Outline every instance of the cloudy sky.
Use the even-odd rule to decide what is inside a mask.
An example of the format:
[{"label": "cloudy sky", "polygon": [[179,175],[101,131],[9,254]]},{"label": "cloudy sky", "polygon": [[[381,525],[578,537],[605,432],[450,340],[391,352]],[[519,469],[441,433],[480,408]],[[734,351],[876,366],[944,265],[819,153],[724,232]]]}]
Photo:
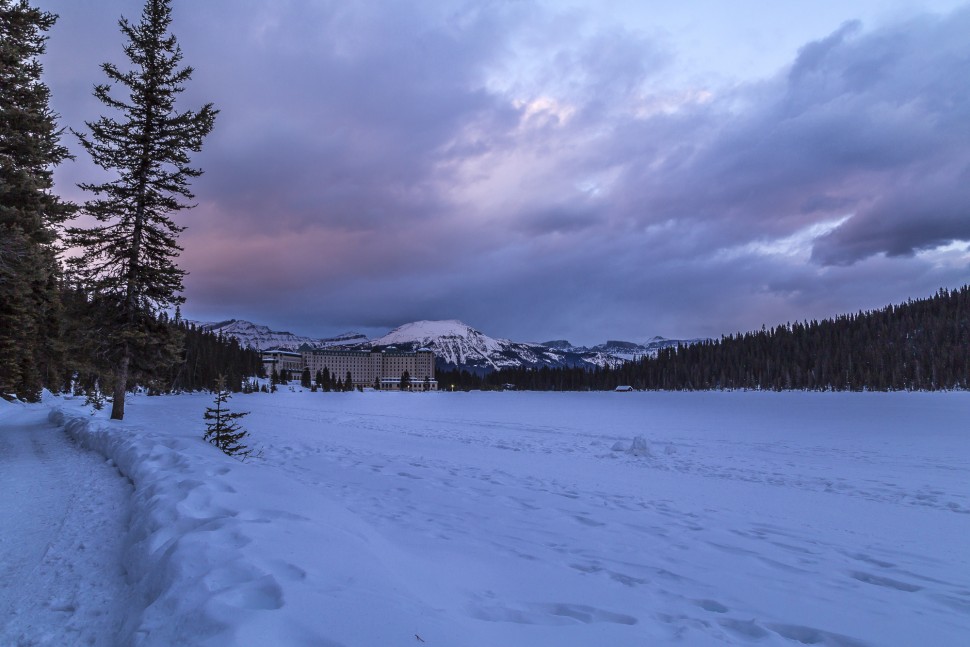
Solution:
[{"label": "cloudy sky", "polygon": [[[689,1],[394,0],[174,0],[174,31],[195,74],[184,96],[185,109],[211,101],[222,111],[197,163],[206,173],[194,184],[199,206],[182,214],[187,316],[205,320],[241,318],[316,336],[353,330],[374,334],[416,319],[460,319],[493,336],[531,342],[557,338],[589,344],[611,339],[711,336],[883,306],[968,282],[970,262],[970,3],[944,0]],[[103,61],[124,62],[116,19],[140,15],[138,0],[34,0],[61,17],[50,38],[44,69],[62,125],[80,129],[104,110],[90,95]],[[78,157],[57,170],[58,192],[82,200],[73,184],[98,177],[76,142],[65,138]]]}]

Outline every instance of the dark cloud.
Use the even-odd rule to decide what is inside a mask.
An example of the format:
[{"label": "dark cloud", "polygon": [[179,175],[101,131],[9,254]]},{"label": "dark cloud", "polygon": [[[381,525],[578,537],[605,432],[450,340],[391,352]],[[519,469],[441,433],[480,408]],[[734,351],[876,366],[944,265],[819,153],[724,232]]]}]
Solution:
[{"label": "dark cloud", "polygon": [[234,66],[242,72],[238,77],[215,79],[205,85],[224,106],[216,142],[202,158],[209,171],[199,188],[208,188],[220,202],[232,205],[238,216],[260,229],[265,212],[285,212],[286,219],[313,223],[322,219],[342,227],[372,229],[397,219],[414,219],[442,209],[434,187],[434,170],[443,157],[461,155],[463,151],[451,146],[456,132],[470,123],[481,123],[483,130],[500,130],[515,114],[481,88],[483,71],[503,41],[503,18],[487,12],[465,15],[431,16],[408,3],[387,3],[378,11],[367,3],[296,3],[264,9],[273,16],[268,28],[252,39],[251,48],[229,50],[232,62],[211,65],[210,70]]},{"label": "dark cloud", "polygon": [[594,207],[586,205],[551,205],[539,212],[530,214],[522,213],[516,224],[517,228],[531,236],[547,234],[578,233],[592,228],[600,223],[599,215]]},{"label": "dark cloud", "polygon": [[[820,240],[813,258],[820,263],[850,264],[875,254],[904,255],[957,240],[969,240],[965,180],[970,163],[970,86],[958,80],[970,56],[970,11],[963,10],[944,17],[927,17],[870,33],[861,33],[858,24],[847,24],[825,39],[805,46],[785,77],[758,87],[743,87],[702,114],[684,118],[695,132],[703,132],[710,120],[721,124],[709,140],[689,137],[683,153],[655,171],[643,173],[647,211],[660,217],[696,219],[717,227],[720,222],[731,238],[739,241],[755,232],[780,236],[822,219],[852,215],[839,229]],[[745,106],[739,115],[722,104]]]},{"label": "dark cloud", "polygon": [[806,77],[817,75],[828,67],[827,63],[831,58],[832,53],[844,44],[847,38],[851,37],[861,30],[861,22],[854,20],[845,23],[837,30],[825,38],[815,41],[804,46],[800,49],[797,57],[788,74],[789,81],[794,85],[801,83]]},{"label": "dark cloud", "polygon": [[840,227],[819,239],[813,251],[813,259],[825,265],[846,265],[866,257],[881,253],[894,257],[908,257],[921,250],[930,250],[953,242],[970,240],[970,165],[955,177],[948,176],[938,177],[924,176],[902,180],[898,186],[886,189],[871,206],[859,212]]},{"label": "dark cloud", "polygon": [[[965,282],[968,260],[958,252],[930,257],[942,246],[969,239],[970,85],[964,81],[970,58],[970,9],[873,28],[851,21],[808,44],[773,78],[707,85],[673,75],[677,43],[672,37],[593,19],[592,9],[555,10],[538,2],[370,2],[291,0],[174,0],[175,31],[196,74],[185,95],[187,107],[212,100],[221,111],[215,131],[196,161],[207,173],[194,185],[200,206],[183,217],[188,314],[202,318],[242,317],[309,334],[385,328],[418,318],[459,318],[493,335],[539,340],[564,337],[587,344],[618,337],[709,335],[881,305]],[[102,110],[89,96],[101,62],[122,60],[118,16],[138,17],[140,0],[88,3],[48,0],[41,5],[63,15],[52,36],[46,70],[63,123],[78,128]],[[81,156],[58,170],[59,189],[77,198],[71,186],[95,172]]]}]

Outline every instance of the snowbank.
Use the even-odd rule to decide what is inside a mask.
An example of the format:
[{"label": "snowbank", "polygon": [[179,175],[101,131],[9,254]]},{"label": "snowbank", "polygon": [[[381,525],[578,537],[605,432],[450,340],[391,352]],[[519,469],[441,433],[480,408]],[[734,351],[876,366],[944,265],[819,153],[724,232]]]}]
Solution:
[{"label": "snowbank", "polygon": [[[200,442],[193,442],[124,424],[93,419],[82,413],[54,409],[49,416],[83,446],[107,456],[134,485],[133,513],[124,556],[128,577],[143,612],[130,615],[117,643],[145,646],[192,645],[390,645],[416,641],[415,634],[439,644],[460,644],[446,622],[402,592],[405,582],[395,582],[389,561],[395,552],[351,513],[324,499],[293,492],[291,486],[267,465],[241,463]],[[332,618],[335,631],[320,630]],[[289,509],[279,504],[286,499],[293,502]]]}]

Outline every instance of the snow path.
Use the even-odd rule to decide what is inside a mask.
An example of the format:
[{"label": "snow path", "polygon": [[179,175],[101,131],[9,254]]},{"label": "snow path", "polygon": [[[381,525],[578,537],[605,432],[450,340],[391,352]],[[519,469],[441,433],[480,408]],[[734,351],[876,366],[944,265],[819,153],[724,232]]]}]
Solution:
[{"label": "snow path", "polygon": [[121,563],[131,489],[130,484],[99,454],[81,450],[59,429],[47,421],[47,409],[24,407],[0,401],[0,602],[0,644],[21,647],[36,645],[112,645],[124,618],[128,591]]}]

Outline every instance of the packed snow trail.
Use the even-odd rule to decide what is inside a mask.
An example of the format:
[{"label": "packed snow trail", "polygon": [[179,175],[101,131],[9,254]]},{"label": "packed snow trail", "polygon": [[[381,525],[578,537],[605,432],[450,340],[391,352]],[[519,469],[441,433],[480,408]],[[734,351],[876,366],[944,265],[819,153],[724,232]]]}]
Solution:
[{"label": "packed snow trail", "polygon": [[60,645],[112,646],[127,611],[128,591],[121,562],[132,486],[101,455],[80,449],[60,430],[47,420],[48,411],[42,407],[27,407],[0,401],[0,646]]}]

